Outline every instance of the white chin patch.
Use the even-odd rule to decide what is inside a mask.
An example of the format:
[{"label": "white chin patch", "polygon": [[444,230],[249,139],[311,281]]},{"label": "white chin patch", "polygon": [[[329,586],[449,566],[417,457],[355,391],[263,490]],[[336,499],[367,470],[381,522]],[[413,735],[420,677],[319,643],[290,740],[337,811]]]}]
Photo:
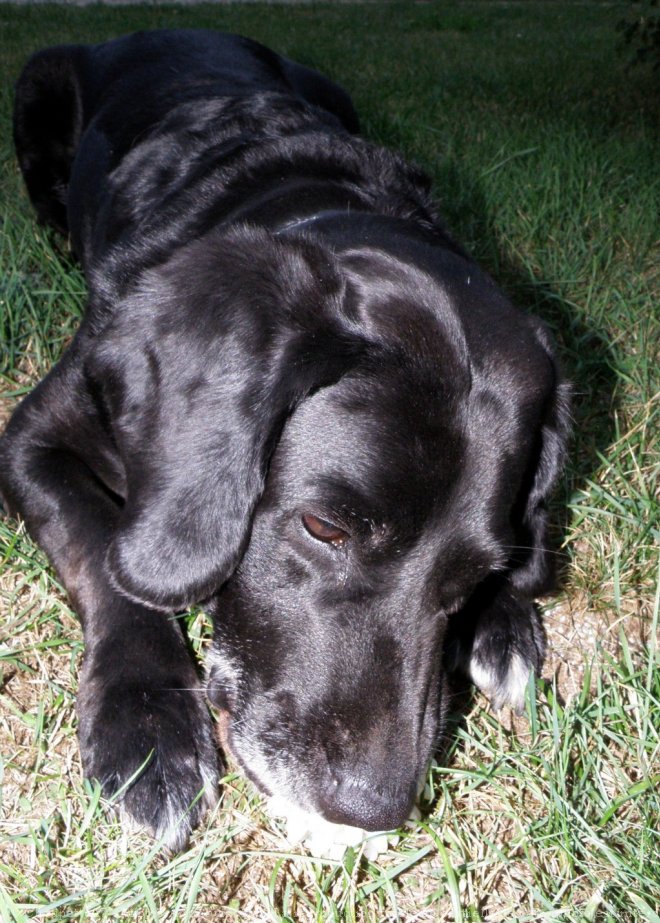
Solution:
[{"label": "white chin patch", "polygon": [[529,664],[518,654],[513,654],[510,659],[507,671],[503,678],[499,679],[495,671],[485,666],[474,656],[470,659],[469,670],[470,677],[476,686],[484,692],[490,699],[494,708],[498,709],[507,704],[512,706],[518,713],[522,713],[524,709],[526,691],[532,669]]},{"label": "white chin patch", "polygon": [[[387,851],[389,843],[395,844],[398,838],[393,832],[374,832],[366,831],[361,828],[329,822],[319,815],[305,811],[281,796],[272,796],[267,803],[267,809],[273,817],[281,819],[285,826],[285,838],[291,846],[303,845],[312,856],[339,861],[349,847],[362,849],[364,856],[373,862],[381,854]],[[419,810],[414,807],[409,820],[418,820],[421,816]]]}]

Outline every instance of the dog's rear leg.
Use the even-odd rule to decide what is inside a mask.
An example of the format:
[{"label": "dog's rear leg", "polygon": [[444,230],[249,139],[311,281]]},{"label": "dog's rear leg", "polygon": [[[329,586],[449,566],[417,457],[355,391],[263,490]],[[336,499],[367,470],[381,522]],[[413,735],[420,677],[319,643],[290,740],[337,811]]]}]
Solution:
[{"label": "dog's rear leg", "polygon": [[[81,618],[86,647],[78,701],[79,733],[85,775],[101,780],[107,796],[122,790],[119,809],[153,830],[172,850],[183,847],[190,831],[214,797],[218,759],[201,685],[174,614],[153,610],[126,599],[113,588],[104,567],[105,552],[121,509],[121,498],[109,490],[80,455],[90,453],[94,419],[80,411],[86,404],[80,372],[66,360],[48,377],[17,410],[0,442],[0,489],[9,511],[22,517],[32,535],[48,553]],[[101,455],[104,437],[97,423],[97,449]]]},{"label": "dog's rear leg", "polygon": [[83,47],[67,45],[41,50],[29,60],[17,82],[14,112],[14,141],[20,166],[31,199],[40,219],[66,234],[68,230],[67,207],[68,186],[71,169],[83,128],[83,96],[79,72],[85,52]]}]

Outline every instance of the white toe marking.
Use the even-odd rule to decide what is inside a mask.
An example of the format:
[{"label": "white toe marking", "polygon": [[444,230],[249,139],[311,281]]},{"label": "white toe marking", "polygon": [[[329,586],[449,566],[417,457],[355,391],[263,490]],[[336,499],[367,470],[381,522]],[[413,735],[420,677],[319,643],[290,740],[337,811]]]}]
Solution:
[{"label": "white toe marking", "polygon": [[499,679],[495,670],[484,664],[475,655],[471,658],[469,666],[469,673],[472,680],[491,700],[494,707],[498,709],[507,704],[511,705],[516,711],[523,711],[526,691],[532,669],[529,664],[520,654],[514,653],[510,658],[508,669],[503,679]]}]

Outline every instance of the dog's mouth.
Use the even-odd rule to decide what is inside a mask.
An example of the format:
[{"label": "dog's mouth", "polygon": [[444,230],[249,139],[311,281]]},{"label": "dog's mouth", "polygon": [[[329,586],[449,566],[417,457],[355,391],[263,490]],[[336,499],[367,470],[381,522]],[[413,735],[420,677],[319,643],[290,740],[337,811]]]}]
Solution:
[{"label": "dog's mouth", "polygon": [[231,717],[230,712],[226,709],[217,709],[216,714],[216,735],[219,743],[224,753],[234,759],[234,755],[231,750],[230,741],[230,732]]},{"label": "dog's mouth", "polygon": [[[267,813],[278,822],[284,838],[290,847],[304,847],[311,855],[332,860],[340,860],[349,848],[360,850],[365,857],[373,861],[399,839],[395,829],[373,830],[354,824],[331,821],[318,811],[309,809],[296,802],[294,793],[285,794],[274,792],[241,756],[232,739],[232,714],[227,708],[216,709],[216,734],[218,742],[225,755],[242,769],[264,798]],[[421,815],[416,801],[409,813],[406,824],[416,821]]]},{"label": "dog's mouth", "polygon": [[234,746],[232,738],[232,714],[227,708],[215,708],[216,720],[215,726],[216,737],[223,754],[241,769],[259,792],[263,796],[267,798],[273,796],[271,789],[246,761],[242,758],[238,748]]},{"label": "dog's mouth", "polygon": [[[420,692],[421,706],[411,697],[381,706],[373,697],[364,702],[350,699],[323,700],[321,709],[309,698],[280,686],[257,693],[258,683],[248,680],[238,664],[226,655],[214,654],[207,682],[207,695],[215,707],[217,741],[228,759],[254,786],[267,801],[267,812],[282,820],[285,836],[291,845],[301,845],[318,857],[338,858],[349,847],[363,849],[366,856],[377,855],[387,848],[388,836],[419,815],[417,808],[419,789],[443,726],[446,701],[444,674],[434,675]],[[420,715],[415,723],[410,716]]]},{"label": "dog's mouth", "polygon": [[[390,843],[394,845],[398,839],[396,831],[368,831],[362,828],[344,824],[336,824],[327,820],[319,814],[306,811],[282,796],[273,796],[267,800],[267,811],[275,818],[282,822],[284,829],[284,837],[291,846],[303,845],[315,857],[337,860],[341,859],[348,848],[360,849],[365,857],[372,861],[388,850]],[[414,822],[422,816],[416,804],[411,810],[409,821]]]},{"label": "dog's mouth", "polygon": [[[339,861],[349,848],[359,850],[369,861],[374,861],[399,839],[394,831],[370,831],[358,826],[330,822],[319,813],[306,810],[285,796],[270,794],[260,782],[254,778],[254,774],[246,770],[247,774],[266,798],[265,805],[268,814],[279,823],[283,837],[289,847],[302,847],[315,857]],[[231,745],[231,714],[227,709],[217,711],[216,732],[218,741],[225,755],[242,765]],[[411,810],[409,822],[417,821],[421,815],[416,804]]]}]

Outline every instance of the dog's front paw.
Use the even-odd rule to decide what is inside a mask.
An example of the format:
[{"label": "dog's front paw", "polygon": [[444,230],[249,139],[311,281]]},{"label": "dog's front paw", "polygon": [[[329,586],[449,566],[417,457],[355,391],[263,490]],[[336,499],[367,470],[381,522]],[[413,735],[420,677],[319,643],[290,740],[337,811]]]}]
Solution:
[{"label": "dog's front paw", "polygon": [[178,688],[159,688],[139,683],[114,683],[103,688],[92,681],[82,685],[78,701],[80,745],[85,776],[101,782],[105,795],[114,799],[121,816],[146,827],[172,851],[179,851],[186,845],[191,831],[216,799],[219,756],[212,739],[210,721],[201,690]]},{"label": "dog's front paw", "polygon": [[508,704],[519,714],[523,713],[526,690],[531,674],[536,672],[534,664],[518,651],[509,647],[507,638],[496,633],[492,640],[499,650],[495,657],[490,653],[484,657],[483,651],[475,650],[470,659],[468,669],[469,675],[474,684],[486,694],[496,711]]},{"label": "dog's front paw", "polygon": [[523,712],[527,687],[531,674],[540,674],[545,652],[545,635],[540,615],[535,605],[502,591],[487,603],[480,599],[481,604],[468,613],[465,629],[453,633],[447,648],[447,664],[450,670],[461,670],[488,696],[495,710],[509,704],[519,713]]}]

